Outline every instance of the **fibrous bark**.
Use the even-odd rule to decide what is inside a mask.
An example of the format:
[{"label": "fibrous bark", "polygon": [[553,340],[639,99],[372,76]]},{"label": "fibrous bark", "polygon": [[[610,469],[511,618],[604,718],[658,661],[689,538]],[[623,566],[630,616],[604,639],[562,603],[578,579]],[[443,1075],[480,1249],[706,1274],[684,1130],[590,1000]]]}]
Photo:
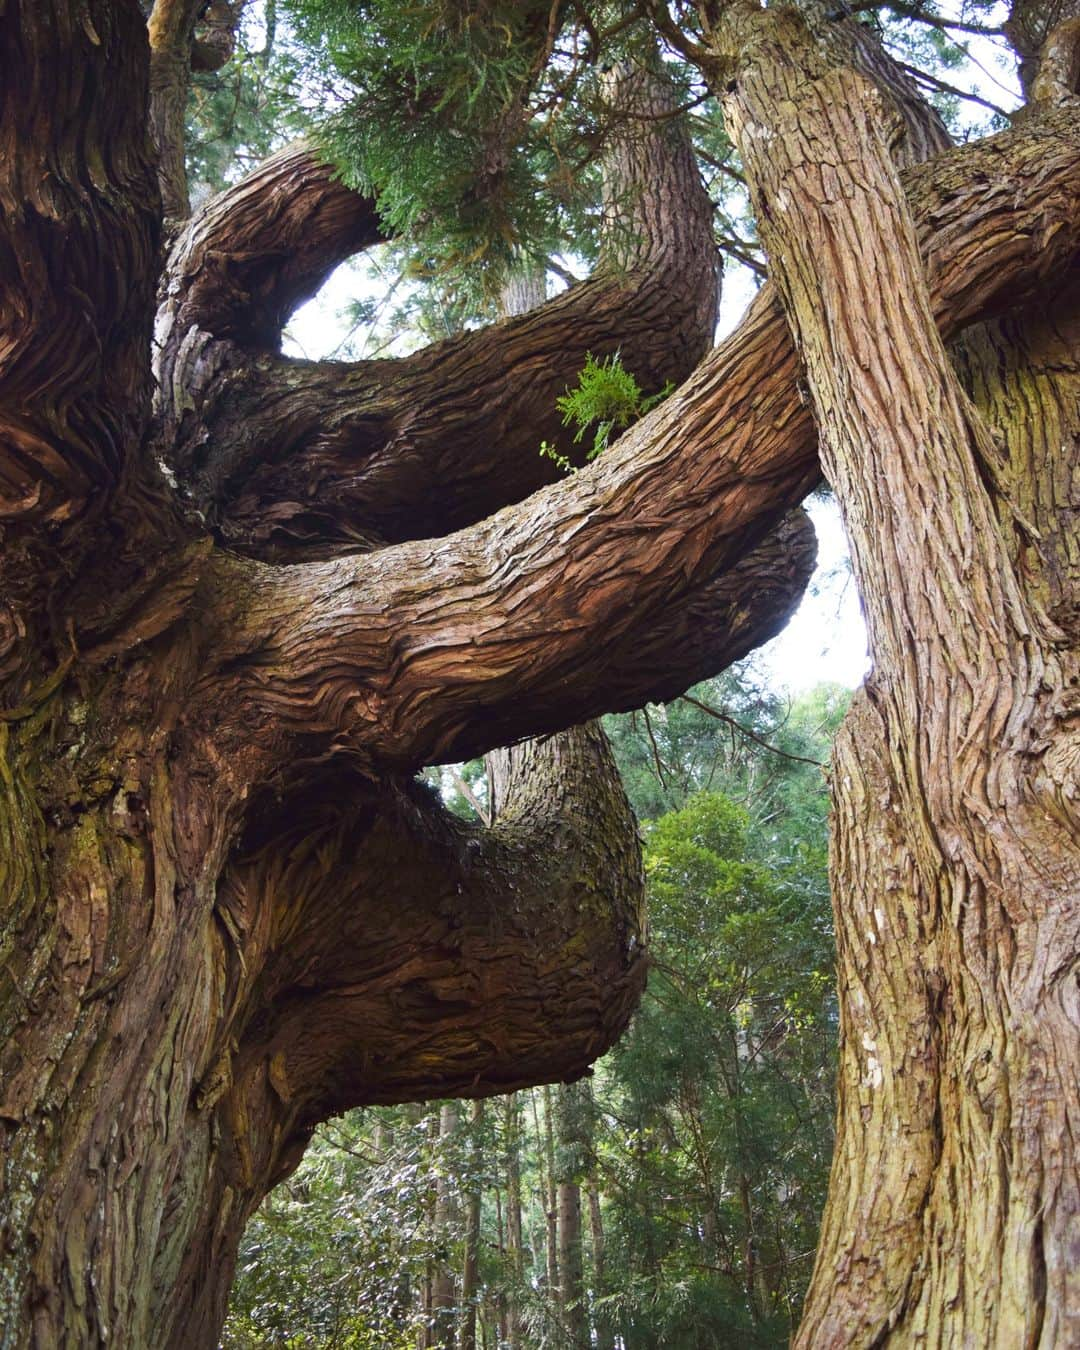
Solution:
[{"label": "fibrous bark", "polygon": [[[1045,444],[1058,405],[1045,396],[1056,381],[1039,380],[1051,423],[1032,436],[1017,416],[1008,460],[962,392],[935,326],[911,217],[890,162],[876,92],[851,72],[817,65],[794,12],[763,13],[748,6],[730,16],[740,73],[729,101],[771,264],[802,359],[821,437],[822,461],[844,513],[869,629],[874,672],[837,743],[832,776],[836,815],[833,868],[843,1020],[838,1144],[817,1264],[798,1345],[1059,1345],[1080,1335],[1080,1310],[1071,1275],[1080,1204],[1073,1144],[1077,1100],[1075,1021],[1060,982],[1077,960],[1080,822],[1076,815],[1075,645],[1049,617],[1042,601],[1068,569],[1052,544],[1034,568],[1016,566],[1042,536],[1029,517],[1034,462],[1046,491],[1074,474],[1075,409],[1065,419],[1072,434]],[[1042,502],[1044,529],[1066,503]],[[1008,383],[1008,371],[985,380],[985,392]]]},{"label": "fibrous bark", "polygon": [[[316,1121],[351,1104],[492,1091],[581,1073],[625,1023],[642,979],[640,877],[632,823],[595,730],[563,733],[566,722],[682,690],[773,630],[802,589],[813,554],[805,522],[788,514],[818,477],[814,425],[783,316],[770,292],[673,398],[580,475],[527,496],[547,470],[535,450],[555,395],[610,338],[646,388],[684,374],[705,346],[715,295],[715,261],[685,142],[650,121],[618,170],[640,184],[641,252],[533,313],[377,370],[287,364],[273,351],[282,318],[338,257],[378,237],[375,216],[304,152],[292,149],[198,215],[177,238],[160,292],[158,349],[149,338],[163,215],[144,134],[151,57],[136,5],[93,0],[10,1],[0,12],[5,74],[0,163],[0,478],[4,533],[0,598],[0,1128],[3,1132],[4,1336],[16,1344],[211,1344],[218,1330],[238,1236],[252,1207],[295,1164]],[[946,334],[1042,295],[1079,248],[1080,138],[1067,108],[904,173],[938,323]],[[558,731],[510,753],[501,816],[489,831],[455,824],[408,776],[425,763]],[[1038,524],[1040,505],[1009,494],[1007,557],[1039,558],[1039,604],[1066,622],[1072,602],[1055,592],[1071,565]],[[1053,701],[1038,693],[1024,744],[1052,782],[1066,770],[1056,741],[1033,741]],[[988,449],[979,470],[995,483],[1008,475]],[[407,409],[400,392],[445,404]],[[152,349],[160,382],[152,418]]]}]

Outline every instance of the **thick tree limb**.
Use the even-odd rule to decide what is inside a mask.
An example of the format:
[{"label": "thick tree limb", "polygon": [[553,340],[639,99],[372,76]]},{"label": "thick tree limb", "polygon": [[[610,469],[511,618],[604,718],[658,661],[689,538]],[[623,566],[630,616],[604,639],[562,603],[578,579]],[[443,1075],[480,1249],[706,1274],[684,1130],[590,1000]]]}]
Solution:
[{"label": "thick tree limb", "polygon": [[[247,695],[255,721],[272,716],[299,736],[315,726],[331,729],[374,763],[406,766],[455,758],[549,727],[555,708],[592,688],[605,654],[742,556],[817,479],[816,445],[809,411],[798,399],[798,371],[783,321],[768,291],[757,300],[740,329],[714,352],[687,384],[586,471],[435,545],[411,542],[367,558],[249,572],[250,608],[247,631],[258,655],[248,658]],[[1080,242],[1080,133],[1071,115],[1055,113],[1033,125],[954,151],[904,175],[917,217],[936,317],[946,333],[1038,290],[1076,255]]]},{"label": "thick tree limb", "polygon": [[[271,868],[243,867],[244,886],[260,875],[278,919],[264,989],[273,1025],[254,1017],[250,1042],[241,1034],[241,1061],[286,1053],[289,1079],[310,1123],[353,1104],[504,1091],[532,1082],[580,1074],[615,1038],[636,1002],[644,980],[643,887],[636,827],[603,733],[590,725],[503,752],[494,827],[471,826],[449,815],[430,790],[411,785],[391,800],[374,828],[364,805],[342,826],[340,792],[326,805],[337,836],[331,845],[318,829],[293,830],[270,846]],[[324,1013],[329,1035],[321,1042],[317,1024]],[[358,1055],[358,1038],[370,1049]]]},{"label": "thick tree limb", "polygon": [[721,672],[781,632],[800,603],[815,566],[817,550],[816,534],[806,513],[799,508],[783,519],[760,544],[734,565],[687,594],[681,602],[664,608],[653,620],[624,641],[605,644],[593,696],[584,705],[589,714],[633,711],[651,702],[664,703],[682,695],[690,687]]},{"label": "thick tree limb", "polygon": [[1080,4],[1075,0],[1013,0],[1008,21],[1002,27],[1019,59],[1019,76],[1026,95],[1031,95],[1045,45],[1052,29],[1057,25],[1080,17]]},{"label": "thick tree limb", "polygon": [[[438,344],[400,361],[306,364],[249,349],[272,346],[286,311],[321,278],[327,265],[378,237],[372,207],[351,196],[302,150],[277,157],[198,215],[174,250],[169,288],[160,320],[163,450],[193,503],[230,543],[269,557],[326,556],[373,544],[444,533],[474,521],[552,480],[557,471],[537,453],[545,437],[574,454],[554,403],[584,364],[586,354],[619,352],[646,392],[686,376],[710,345],[715,317],[718,265],[708,202],[685,133],[676,123],[654,121],[628,124],[606,159],[608,222],[603,260],[594,278],[528,315]],[[617,99],[640,102],[643,86],[651,104],[672,102],[648,75],[620,80]]]},{"label": "thick tree limb", "polygon": [[[500,784],[501,809],[494,827],[483,829],[457,821],[419,784],[386,789],[378,799],[357,780],[265,830],[266,845],[233,870],[219,897],[221,965],[231,970],[237,1004],[222,1029],[192,1103],[221,1143],[211,1155],[194,1148],[185,1167],[212,1174],[189,1183],[222,1218],[218,1224],[195,1224],[205,1243],[186,1253],[185,1303],[161,1308],[162,1344],[208,1343],[200,1327],[217,1328],[229,1281],[207,1277],[219,1263],[234,1261],[236,1234],[261,1196],[296,1165],[313,1125],[330,1114],[360,1104],[503,1092],[531,1083],[578,1076],[618,1036],[639,996],[645,977],[643,882],[635,825],[605,739],[597,727],[585,727],[506,753]],[[248,985],[232,945],[269,945],[264,973]],[[244,968],[263,968],[249,953]],[[342,797],[358,803],[343,814]]]},{"label": "thick tree limb", "polygon": [[807,21],[814,44],[829,65],[850,67],[867,77],[874,85],[885,105],[890,153],[894,163],[901,168],[925,162],[949,147],[952,142],[941,116],[926,100],[908,70],[887,52],[876,29],[859,22],[846,5],[832,5],[826,0],[801,0],[800,9]]},{"label": "thick tree limb", "polygon": [[288,314],[317,291],[336,265],[383,239],[373,201],[347,187],[312,147],[300,141],[270,156],[240,183],[215,196],[194,214],[174,243],[166,266],[166,283],[157,321],[158,363],[163,375],[170,375],[178,346],[193,328],[258,349],[276,350]]}]

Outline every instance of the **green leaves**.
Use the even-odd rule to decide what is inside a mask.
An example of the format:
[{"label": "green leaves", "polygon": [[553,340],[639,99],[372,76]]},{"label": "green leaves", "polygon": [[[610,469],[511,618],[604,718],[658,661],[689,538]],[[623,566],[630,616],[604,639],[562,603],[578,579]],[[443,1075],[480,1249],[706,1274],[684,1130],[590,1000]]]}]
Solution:
[{"label": "green leaves", "polygon": [[[585,367],[580,371],[578,386],[556,399],[556,405],[563,417],[563,426],[576,428],[573,441],[579,445],[592,430],[592,444],[586,455],[588,461],[595,459],[607,448],[613,433],[623,431],[668,397],[675,387],[669,380],[659,392],[645,396],[632,373],[622,365],[620,354],[616,352],[600,361],[587,352]],[[540,454],[552,460],[565,472],[574,472],[572,461],[545,440],[540,447]]]},{"label": "green leaves", "polygon": [[[567,203],[546,186],[556,170],[556,144],[528,114],[529,101],[546,70],[551,9],[546,0],[512,3],[495,0],[420,0],[403,5],[387,0],[355,4],[337,0],[292,0],[289,6],[297,34],[336,104],[318,134],[347,182],[375,195],[388,231],[412,243],[412,275],[426,279],[481,268],[499,276],[525,246],[536,247],[562,233],[558,221]],[[585,186],[575,181],[571,196]]]}]

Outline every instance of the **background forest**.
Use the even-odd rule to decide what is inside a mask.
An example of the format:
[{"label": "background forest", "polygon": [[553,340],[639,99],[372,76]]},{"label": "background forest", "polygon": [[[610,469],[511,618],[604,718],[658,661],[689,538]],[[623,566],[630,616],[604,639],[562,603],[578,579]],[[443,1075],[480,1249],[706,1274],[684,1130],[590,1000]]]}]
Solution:
[{"label": "background forest", "polygon": [[[355,1112],[320,1129],[298,1172],[273,1193],[245,1235],[225,1345],[601,1347],[781,1346],[787,1343],[809,1275],[832,1148],[835,1011],[826,852],[826,787],[820,764],[847,705],[848,690],[822,686],[791,704],[764,690],[744,667],[700,686],[683,700],[608,720],[608,730],[645,837],[653,961],[648,990],[627,1034],[586,1079],[481,1102],[444,1102]],[[479,761],[445,777],[446,795],[463,814],[484,802],[483,764]]]},{"label": "background forest", "polygon": [[[651,972],[646,996],[625,1037],[585,1079],[480,1102],[447,1101],[355,1111],[320,1128],[298,1171],[269,1197],[244,1237],[224,1346],[294,1346],[640,1350],[785,1346],[797,1322],[814,1252],[832,1148],[836,1015],[828,880],[825,763],[850,692],[826,684],[792,701],[771,692],[754,666],[741,665],[669,705],[605,720],[629,796],[643,829],[651,924]],[[459,144],[460,164],[448,162],[446,138],[383,145],[377,108],[417,57],[441,59],[394,6],[370,5],[361,31],[347,2],[248,5],[235,54],[223,69],[195,77],[188,114],[189,185],[195,202],[238,178],[291,136],[318,132],[347,174],[374,163],[384,219],[410,242],[384,244],[345,269],[352,275],[288,331],[294,355],[362,358],[406,351],[507,310],[505,238],[527,241],[527,292],[573,283],[595,258],[602,127],[589,121],[591,66],[587,27],[556,69],[522,182],[503,174],[500,193],[461,216],[458,189],[477,146]],[[955,131],[1003,125],[1005,111],[983,92],[969,97],[968,47],[981,22],[946,22],[922,7],[867,12]],[[736,156],[709,97],[677,69],[696,152],[715,204],[717,239],[729,263],[727,289],[743,300],[764,273]],[[517,73],[509,51],[441,52],[442,69],[410,73],[441,85],[457,123],[483,127],[488,86],[496,103]],[[485,815],[488,795],[482,760],[428,773],[433,786],[461,816]],[[357,87],[365,91],[367,118],[350,114]],[[603,412],[580,427],[589,446]]]}]

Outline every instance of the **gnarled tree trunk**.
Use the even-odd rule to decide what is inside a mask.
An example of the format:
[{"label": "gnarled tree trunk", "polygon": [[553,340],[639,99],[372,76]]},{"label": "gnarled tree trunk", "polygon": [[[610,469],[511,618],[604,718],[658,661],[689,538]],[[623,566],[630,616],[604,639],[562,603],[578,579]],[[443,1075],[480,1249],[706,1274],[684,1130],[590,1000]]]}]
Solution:
[{"label": "gnarled tree trunk", "polygon": [[[554,400],[590,351],[616,346],[645,387],[686,377],[709,345],[717,282],[707,211],[687,144],[670,118],[646,117],[612,162],[640,228],[592,280],[534,311],[399,361],[344,367],[284,361],[274,350],[282,319],[335,262],[378,236],[374,214],[300,147],[282,153],[185,223],[175,157],[154,162],[145,134],[159,54],[199,43],[198,6],[158,0],[151,39],[135,0],[7,0],[0,15],[0,1124],[3,1133],[0,1338],[14,1345],[212,1345],[220,1327],[239,1233],[259,1198],[296,1163],[316,1122],[350,1105],[494,1092],[580,1074],[624,1026],[644,979],[640,863],[632,819],[596,729],[564,730],[600,713],[679,693],[778,630],[806,584],[814,548],[804,516],[789,514],[819,475],[815,433],[783,312],[767,287],[737,333],[705,358],[678,392],[575,479],[554,483],[535,449]],[[1070,1325],[1061,1242],[1068,1225],[1067,1134],[1049,1145],[1068,1008],[1067,847],[1069,744],[1063,731],[1070,677],[1068,553],[1052,553],[1055,492],[1023,496],[982,433],[976,474],[957,448],[954,482],[978,507],[979,535],[958,540],[956,519],[938,511],[931,541],[966,585],[994,581],[989,629],[959,582],[947,599],[964,641],[911,638],[879,596],[876,641],[898,661],[880,709],[903,752],[883,766],[917,829],[918,883],[942,902],[922,913],[932,1072],[967,1112],[933,1156],[925,1214],[962,1244],[978,1221],[1005,1224],[1002,1198],[978,1212],[952,1198],[979,1128],[1009,1160],[1010,1204],[1029,1220],[999,1320],[1006,1329],[1023,1285],[1046,1342]],[[1045,293],[1080,245],[1080,133],[1065,106],[990,140],[905,169],[900,180],[915,227],[895,247],[905,286],[930,286],[912,325],[932,364],[925,388],[956,408],[927,315],[948,335]],[[529,738],[511,757],[491,828],[462,826],[411,776],[421,767]],[[889,570],[868,551],[863,580],[919,586],[927,559],[886,496],[874,543],[900,542]],[[870,1323],[881,1328],[897,1308],[951,1310],[943,1273],[916,1264],[900,1272]],[[889,1038],[881,1022],[872,1072],[849,999],[846,1072],[876,1079]],[[850,447],[828,418],[849,404],[813,388],[838,483]],[[844,1325],[844,1295],[818,1280],[809,1325]],[[927,815],[916,793],[940,749],[952,757]],[[1011,1010],[989,1039],[971,1017],[978,1003]],[[175,126],[175,85],[154,87],[155,120]],[[899,936],[912,914],[892,891],[883,923]],[[1038,399],[1066,398],[1049,359]],[[1018,437],[1017,465],[1057,451]],[[980,738],[1002,742],[985,772],[974,753]],[[159,173],[170,199],[165,275]],[[852,1268],[881,1231],[866,1222]],[[906,481],[932,492],[915,459]],[[1032,853],[1052,843],[1054,873]],[[976,842],[971,811],[989,822]]]}]

